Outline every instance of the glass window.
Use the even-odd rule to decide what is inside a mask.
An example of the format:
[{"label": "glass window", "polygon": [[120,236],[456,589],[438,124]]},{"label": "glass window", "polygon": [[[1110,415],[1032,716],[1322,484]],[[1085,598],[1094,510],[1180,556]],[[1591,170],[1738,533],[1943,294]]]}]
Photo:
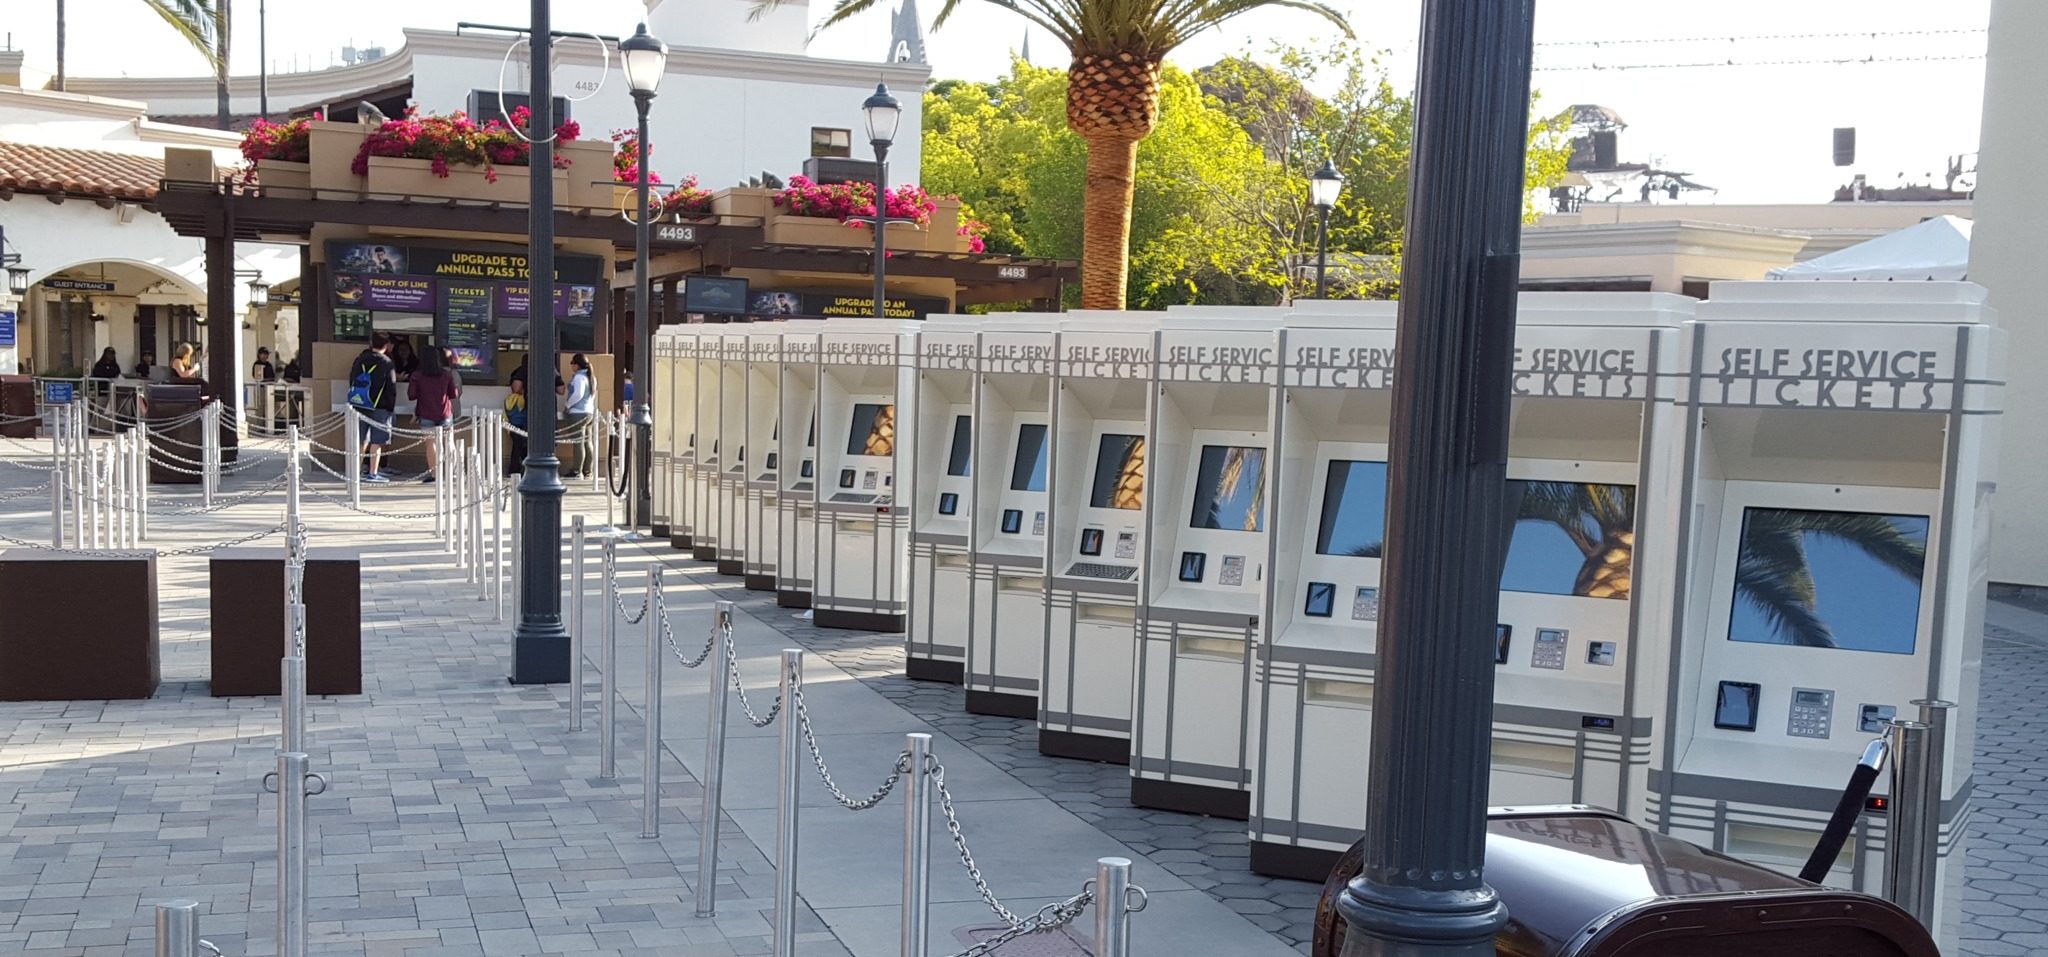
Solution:
[{"label": "glass window", "polygon": [[814,127],[811,130],[811,157],[851,157],[851,129]]}]

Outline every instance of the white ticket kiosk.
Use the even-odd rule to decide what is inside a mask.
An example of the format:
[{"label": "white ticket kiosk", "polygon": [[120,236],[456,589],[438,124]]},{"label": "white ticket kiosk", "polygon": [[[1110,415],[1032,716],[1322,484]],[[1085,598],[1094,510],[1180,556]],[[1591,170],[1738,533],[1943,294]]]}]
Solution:
[{"label": "white ticket kiosk", "polygon": [[[637,387],[651,391],[637,397],[647,402],[656,417],[652,431],[652,447],[646,451],[649,456],[650,531],[655,538],[667,540],[672,536],[670,505],[672,499],[670,477],[675,459],[676,421],[669,403],[675,384],[675,338],[664,329],[658,328],[653,333],[649,363],[651,382]],[[636,456],[642,451],[636,448],[632,452]]]},{"label": "white ticket kiosk", "polygon": [[744,498],[742,509],[744,586],[751,591],[776,591],[779,499],[779,473],[782,459],[780,435],[781,338],[787,322],[751,323],[746,331],[745,387],[747,412]]},{"label": "white ticket kiosk", "polygon": [[818,497],[816,509],[817,538],[812,609],[818,626],[887,632],[903,632],[908,609],[909,523],[906,511],[897,507],[897,476],[912,473],[915,443],[899,442],[899,422],[916,422],[917,322],[866,320],[831,320],[820,334],[818,373]]},{"label": "white ticket kiosk", "polygon": [[657,342],[665,341],[669,367],[668,388],[657,392],[654,399],[661,404],[656,416],[669,425],[657,435],[667,434],[670,447],[667,468],[657,474],[658,483],[666,490],[669,507],[668,538],[672,548],[687,550],[693,549],[697,518],[694,488],[699,396],[697,386],[699,325],[681,325],[662,328],[657,334]]},{"label": "white ticket kiosk", "polygon": [[810,608],[816,565],[816,539],[819,344],[824,321],[789,322],[779,338],[778,395],[781,422],[787,425],[779,430],[774,575],[778,606],[794,608]]},{"label": "white ticket kiosk", "polygon": [[695,425],[692,437],[694,453],[688,480],[692,557],[699,561],[716,562],[720,535],[719,487],[722,479],[720,431],[723,425],[723,325],[696,325],[694,374],[695,392]]},{"label": "white ticket kiosk", "polygon": [[1137,805],[1245,820],[1249,807],[1250,769],[1246,730],[1250,722],[1252,662],[1263,637],[1270,518],[1267,493],[1274,449],[1270,415],[1277,369],[1275,343],[1278,320],[1251,310],[1237,319],[1165,316],[1157,335],[1148,452],[1152,464],[1145,501],[1148,559],[1136,624],[1138,637],[1132,732],[1132,800]]},{"label": "white ticket kiosk", "polygon": [[909,441],[916,442],[916,467],[908,482],[905,499],[912,511],[910,605],[906,647],[906,674],[909,678],[960,684],[964,679],[968,625],[968,547],[973,513],[974,400],[981,317],[938,315],[928,317],[919,333],[917,422]]},{"label": "white ticket kiosk", "polygon": [[720,350],[719,377],[720,398],[717,440],[720,451],[714,508],[718,533],[716,544],[716,570],[720,575],[744,576],[748,535],[747,489],[754,463],[749,460],[750,415],[748,376],[750,323],[718,325],[715,339]]},{"label": "white ticket kiosk", "polygon": [[1049,509],[1052,519],[1047,539],[1048,571],[1044,598],[1047,636],[1040,687],[1039,750],[1048,755],[1125,764],[1129,763],[1136,619],[1146,548],[1147,436],[1157,313],[1069,312],[1061,327],[1053,403]]},{"label": "white ticket kiosk", "polygon": [[[1716,282],[1691,329],[1695,375],[1683,409],[1695,442],[1686,450],[1685,543],[1668,690],[1659,687],[1669,731],[1655,754],[1643,814],[1648,824],[1753,863],[1796,872],[1824,826],[1860,753],[1892,718],[1918,720],[1921,700],[1953,701],[1942,749],[1935,936],[1956,953],[1973,764],[1996,432],[2002,407],[2004,339],[1975,284],[1936,282]],[[1826,883],[1879,892],[1889,840],[1883,814],[1864,814]]]},{"label": "white ticket kiosk", "polygon": [[1051,522],[1049,508],[1053,373],[1059,321],[1053,316],[992,316],[981,330],[974,425],[975,459],[985,464],[971,476],[974,508],[969,557],[969,637],[966,661],[966,711],[1036,720],[1047,631],[1045,603],[1046,546]]}]

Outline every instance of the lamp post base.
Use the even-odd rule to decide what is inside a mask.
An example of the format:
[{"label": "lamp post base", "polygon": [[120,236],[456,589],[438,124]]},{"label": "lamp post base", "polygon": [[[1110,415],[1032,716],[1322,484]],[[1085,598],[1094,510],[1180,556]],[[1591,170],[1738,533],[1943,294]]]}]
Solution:
[{"label": "lamp post base", "polygon": [[561,546],[561,507],[565,490],[558,477],[559,464],[551,456],[540,462],[529,461],[518,491],[518,507],[522,510],[519,566],[515,571],[521,578],[521,616],[513,637],[510,680],[514,685],[566,683],[571,677],[571,643],[561,612],[562,581]]},{"label": "lamp post base", "polygon": [[1339,898],[1337,907],[1347,927],[1339,957],[1494,957],[1494,936],[1507,923],[1507,910],[1491,887],[1482,884],[1478,889],[1436,891],[1378,885],[1362,877],[1354,880]]}]

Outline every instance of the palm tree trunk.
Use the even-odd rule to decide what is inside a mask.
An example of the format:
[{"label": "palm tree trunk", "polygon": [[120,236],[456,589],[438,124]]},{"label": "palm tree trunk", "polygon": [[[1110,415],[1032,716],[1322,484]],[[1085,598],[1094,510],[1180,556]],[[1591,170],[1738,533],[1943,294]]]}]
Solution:
[{"label": "palm tree trunk", "polygon": [[1086,137],[1087,156],[1084,201],[1081,308],[1116,310],[1124,308],[1128,276],[1128,251],[1138,138],[1107,134]]},{"label": "palm tree trunk", "polygon": [[231,110],[229,90],[230,64],[230,0],[215,0],[215,33],[217,40],[217,61],[216,68],[218,125],[222,131],[231,130]]}]

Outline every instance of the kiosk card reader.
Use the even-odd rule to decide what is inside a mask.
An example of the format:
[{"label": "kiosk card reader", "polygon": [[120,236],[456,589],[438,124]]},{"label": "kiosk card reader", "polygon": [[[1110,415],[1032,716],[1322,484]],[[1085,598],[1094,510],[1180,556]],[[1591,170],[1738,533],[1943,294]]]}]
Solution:
[{"label": "kiosk card reader", "polygon": [[899,442],[899,423],[916,422],[917,331],[921,323],[864,319],[830,321],[820,335],[818,387],[818,477],[816,571],[813,593],[814,622],[819,626],[887,632],[903,632],[908,609],[909,523],[906,511],[897,507],[896,477],[912,473],[916,443]]},{"label": "kiosk card reader", "polygon": [[[2003,341],[1978,285],[1946,282],[1717,282],[1690,329],[1696,373],[1682,406],[1692,443],[1685,451],[1685,542],[1669,667],[1644,700],[1663,703],[1668,730],[1654,754],[1641,817],[1663,831],[1765,866],[1794,874],[1829,820],[1841,772],[1891,718],[1919,719],[1922,699],[1956,701],[1941,742],[1935,932],[1951,953],[1957,944],[1981,656],[1993,459],[2003,397]],[[1871,893],[1880,890],[1890,839],[1887,817],[1865,813],[1824,882]]]},{"label": "kiosk card reader", "polygon": [[1129,763],[1137,611],[1146,555],[1147,443],[1157,313],[1083,311],[1067,314],[1060,333],[1053,400],[1047,577],[1044,599],[1047,636],[1040,687],[1039,750],[1049,755],[1118,763]]},{"label": "kiosk card reader", "polygon": [[744,585],[748,590],[775,591],[778,532],[780,449],[780,351],[781,335],[787,322],[754,323],[746,327],[745,398],[747,411],[744,501],[742,510]]},{"label": "kiosk card reader", "polygon": [[749,443],[748,338],[751,324],[732,324],[714,327],[719,330],[714,339],[720,349],[720,411],[718,435],[722,444],[715,505],[719,535],[716,545],[716,570],[720,575],[744,576],[748,538],[746,496],[754,462]]},{"label": "kiosk card reader", "polygon": [[693,432],[694,454],[689,480],[692,535],[691,556],[698,561],[716,562],[722,529],[719,489],[722,479],[721,457],[723,452],[720,433],[724,422],[722,365],[723,361],[722,326],[698,324],[695,340],[695,427]]},{"label": "kiosk card reader", "polygon": [[780,408],[777,448],[774,568],[777,602],[780,607],[810,608],[816,562],[817,523],[815,509],[818,498],[817,471],[819,344],[824,321],[791,321],[780,335],[778,403]]},{"label": "kiosk card reader", "polygon": [[926,320],[919,336],[917,424],[909,440],[916,442],[916,469],[910,478],[905,498],[913,509],[909,595],[912,610],[906,640],[906,673],[909,678],[960,684],[964,679],[968,625],[968,552],[975,499],[971,482],[974,464],[974,396],[980,317],[935,315]]},{"label": "kiosk card reader", "polygon": [[1055,317],[991,317],[980,331],[974,436],[975,458],[985,465],[971,476],[974,504],[969,556],[969,638],[966,662],[966,711],[1036,720],[1047,630],[1045,602],[1046,546],[1054,503],[1050,496],[1053,370],[1059,323]]},{"label": "kiosk card reader", "polygon": [[1157,333],[1148,454],[1151,464],[1145,501],[1148,558],[1136,624],[1138,638],[1132,743],[1132,802],[1142,806],[1245,819],[1249,808],[1250,769],[1246,730],[1250,723],[1252,662],[1263,637],[1270,511],[1267,495],[1274,454],[1271,415],[1276,370],[1275,318],[1251,309],[1233,319],[1165,316]]}]

